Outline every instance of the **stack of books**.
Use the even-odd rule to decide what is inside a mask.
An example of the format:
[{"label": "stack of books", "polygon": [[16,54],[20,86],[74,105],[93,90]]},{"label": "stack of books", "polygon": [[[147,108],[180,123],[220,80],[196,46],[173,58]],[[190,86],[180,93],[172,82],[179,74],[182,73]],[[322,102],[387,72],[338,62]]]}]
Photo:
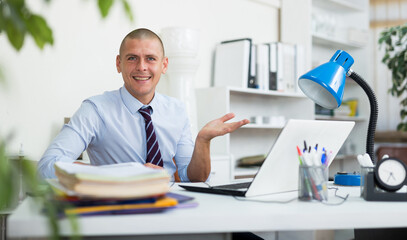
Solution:
[{"label": "stack of books", "polygon": [[100,215],[146,213],[159,212],[171,208],[177,207],[180,203],[184,203],[194,198],[168,192],[170,177],[165,170],[148,168],[139,163],[123,163],[110,165],[96,166],[57,162],[55,165],[55,172],[58,179],[49,179],[48,181],[54,190],[56,194],[55,200],[62,206],[61,215],[76,214],[81,216]]}]

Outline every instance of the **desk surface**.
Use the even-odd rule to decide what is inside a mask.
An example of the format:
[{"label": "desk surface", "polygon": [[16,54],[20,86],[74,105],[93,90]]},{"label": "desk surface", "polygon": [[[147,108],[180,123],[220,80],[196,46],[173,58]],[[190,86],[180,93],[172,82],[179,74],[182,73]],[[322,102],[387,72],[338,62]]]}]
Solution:
[{"label": "desk surface", "polygon": [[[177,186],[173,186],[171,191],[193,196],[200,205],[194,208],[176,209],[156,214],[141,214],[91,217],[83,217],[79,219],[80,231],[83,236],[98,236],[115,235],[119,236],[134,235],[216,233],[248,231],[281,231],[304,230],[339,229],[398,227],[407,227],[407,202],[368,202],[359,197],[360,193],[359,187],[339,187],[338,195],[344,196],[349,193],[350,195],[346,202],[337,206],[324,205],[318,202],[303,202],[296,200],[289,203],[269,203],[248,201],[244,199],[240,201],[230,196],[195,193],[182,190]],[[39,208],[33,204],[32,199],[27,198],[8,219],[8,227],[7,231],[8,237],[41,237],[48,236],[47,219],[39,213]],[[60,221],[62,235],[70,235],[70,225],[66,218]],[[333,197],[334,190],[329,190],[329,203],[339,202],[340,199]],[[279,199],[289,199],[296,197],[296,193],[291,193],[284,196],[280,196]],[[156,228],[151,222],[160,222],[160,228]],[[270,196],[261,198],[261,200],[270,200]],[[249,198],[258,200],[260,198]]]}]

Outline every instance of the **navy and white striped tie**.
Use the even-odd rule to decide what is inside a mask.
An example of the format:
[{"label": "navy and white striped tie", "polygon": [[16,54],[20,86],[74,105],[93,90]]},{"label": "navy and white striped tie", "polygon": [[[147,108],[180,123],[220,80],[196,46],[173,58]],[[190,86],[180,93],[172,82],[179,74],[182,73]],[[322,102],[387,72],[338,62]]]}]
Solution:
[{"label": "navy and white striped tie", "polygon": [[146,106],[148,107],[143,107],[138,110],[143,117],[145,121],[146,138],[147,142],[147,154],[146,163],[150,163],[163,167],[163,163],[158,143],[151,118],[151,113],[152,109],[151,106]]}]

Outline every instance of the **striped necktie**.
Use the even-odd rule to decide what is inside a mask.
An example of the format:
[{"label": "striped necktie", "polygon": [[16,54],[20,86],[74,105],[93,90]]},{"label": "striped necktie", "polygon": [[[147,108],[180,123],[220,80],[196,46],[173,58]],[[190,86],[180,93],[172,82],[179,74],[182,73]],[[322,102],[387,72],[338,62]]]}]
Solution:
[{"label": "striped necktie", "polygon": [[151,106],[146,106],[144,107],[143,107],[138,110],[143,117],[145,121],[146,138],[147,142],[147,154],[146,163],[150,163],[163,167],[163,163],[158,143],[151,118],[151,113],[152,109]]}]

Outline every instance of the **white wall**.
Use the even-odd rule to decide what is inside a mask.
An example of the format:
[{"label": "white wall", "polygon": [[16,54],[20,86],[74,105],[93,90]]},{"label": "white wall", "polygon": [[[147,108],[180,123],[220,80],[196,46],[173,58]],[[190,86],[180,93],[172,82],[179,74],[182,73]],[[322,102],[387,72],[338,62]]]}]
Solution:
[{"label": "white wall", "polygon": [[[122,84],[121,76],[115,72],[115,59],[121,39],[130,31],[139,27],[146,27],[158,33],[162,28],[174,26],[189,27],[200,30],[200,47],[198,55],[200,62],[195,81],[195,87],[208,87],[211,83],[213,50],[216,44],[223,40],[246,37],[250,37],[256,42],[278,41],[278,10],[270,6],[247,0],[130,0],[135,16],[135,23],[130,23],[124,15],[121,4],[116,3],[107,19],[102,20],[98,12],[96,0],[52,1],[49,5],[37,0],[26,1],[33,7],[34,12],[43,14],[54,31],[54,46],[48,46],[42,51],[38,50],[31,38],[27,38],[20,53],[11,48],[4,34],[0,34],[0,66],[3,70],[8,85],[7,89],[0,88],[0,136],[4,136],[12,132],[14,136],[8,144],[10,154],[16,154],[22,142],[26,156],[35,160],[39,159],[50,142],[62,126],[64,117],[72,115],[86,97],[119,88]],[[165,93],[166,82],[164,78],[159,89]]]}]

